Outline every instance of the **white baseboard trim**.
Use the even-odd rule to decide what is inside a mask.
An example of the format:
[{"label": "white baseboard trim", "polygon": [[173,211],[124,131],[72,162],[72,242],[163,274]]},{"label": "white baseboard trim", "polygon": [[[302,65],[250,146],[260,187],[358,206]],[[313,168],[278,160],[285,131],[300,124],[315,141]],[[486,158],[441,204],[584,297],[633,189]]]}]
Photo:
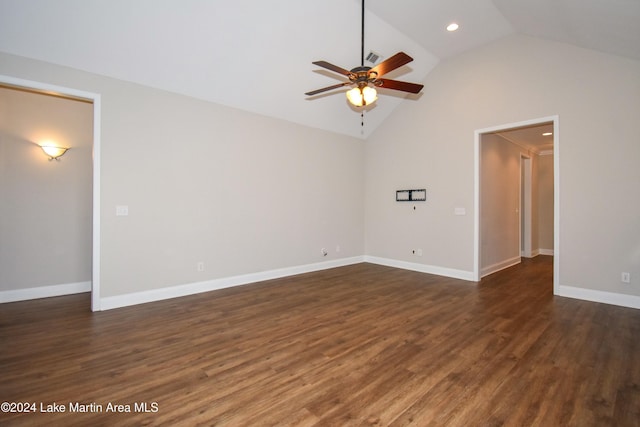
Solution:
[{"label": "white baseboard trim", "polygon": [[238,286],[269,280],[317,271],[365,262],[362,256],[357,257],[347,258],[311,264],[254,273],[180,285],[146,291],[101,298],[100,303],[100,310],[107,310],[185,296]]},{"label": "white baseboard trim", "polygon": [[473,272],[447,268],[423,264],[371,256],[364,256],[364,262],[365,262],[403,269],[442,276],[475,282],[473,275]]},{"label": "white baseboard trim", "polygon": [[560,285],[556,294],[557,296],[566,297],[583,300],[614,305],[631,308],[640,309],[640,296],[615,293],[575,287]]},{"label": "white baseboard trim", "polygon": [[0,303],[5,303],[29,300],[75,294],[79,293],[90,292],[92,288],[92,281],[87,281],[85,282],[80,282],[47,286],[13,290],[0,291]]},{"label": "white baseboard trim", "polygon": [[553,256],[554,254],[554,250],[552,249],[535,249],[528,257],[524,252],[520,252],[522,257],[530,258],[534,258],[538,256],[539,255],[544,255]]},{"label": "white baseboard trim", "polygon": [[517,256],[510,259],[505,260],[483,268],[481,270],[481,277],[484,277],[515,265],[521,263],[521,257]]}]

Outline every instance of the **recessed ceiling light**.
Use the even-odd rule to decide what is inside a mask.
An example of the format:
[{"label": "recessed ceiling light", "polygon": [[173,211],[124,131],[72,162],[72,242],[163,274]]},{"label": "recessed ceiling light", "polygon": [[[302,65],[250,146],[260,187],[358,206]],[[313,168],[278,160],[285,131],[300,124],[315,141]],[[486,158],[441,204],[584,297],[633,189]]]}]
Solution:
[{"label": "recessed ceiling light", "polygon": [[453,22],[446,27],[447,31],[451,32],[456,31],[459,27],[459,25],[457,23]]},{"label": "recessed ceiling light", "polygon": [[541,135],[546,136],[550,136],[554,134],[551,132],[546,132]]}]

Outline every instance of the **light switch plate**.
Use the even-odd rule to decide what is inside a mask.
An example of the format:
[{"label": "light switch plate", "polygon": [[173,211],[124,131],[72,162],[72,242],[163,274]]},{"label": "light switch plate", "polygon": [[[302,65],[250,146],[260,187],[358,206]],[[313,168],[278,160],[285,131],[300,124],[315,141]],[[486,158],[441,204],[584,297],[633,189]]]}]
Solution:
[{"label": "light switch plate", "polygon": [[117,205],[116,208],[116,216],[128,216],[128,206],[126,205]]}]

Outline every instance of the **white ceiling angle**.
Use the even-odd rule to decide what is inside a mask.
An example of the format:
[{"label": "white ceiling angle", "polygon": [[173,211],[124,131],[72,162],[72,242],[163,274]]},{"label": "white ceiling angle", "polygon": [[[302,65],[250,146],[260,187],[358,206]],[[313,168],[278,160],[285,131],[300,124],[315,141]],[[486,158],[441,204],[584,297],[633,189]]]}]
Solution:
[{"label": "white ceiling angle", "polygon": [[[359,138],[366,138],[403,102],[420,102],[389,90],[385,92],[384,101],[375,103],[365,114],[365,127],[360,126],[360,111],[350,107],[344,95],[329,93],[320,100],[310,100],[303,94],[308,90],[339,83],[341,76],[320,70],[311,63],[322,59],[349,69],[360,65],[360,1],[325,0],[321,1],[278,0],[238,2],[234,0],[135,0],[0,0],[0,52],[31,58],[177,93],[256,113]],[[393,0],[366,0],[365,52],[372,51],[387,59],[398,52],[405,52],[415,60],[390,73],[389,78],[422,83],[438,62],[505,36],[517,33],[559,41],[640,60],[640,0]],[[458,31],[448,32],[445,27],[455,20],[460,26]]]}]

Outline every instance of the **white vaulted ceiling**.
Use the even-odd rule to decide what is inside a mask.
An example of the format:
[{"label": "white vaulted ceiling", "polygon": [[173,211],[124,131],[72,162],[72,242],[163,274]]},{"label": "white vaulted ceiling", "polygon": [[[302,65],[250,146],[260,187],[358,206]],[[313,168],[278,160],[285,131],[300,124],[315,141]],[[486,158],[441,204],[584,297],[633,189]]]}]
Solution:
[{"label": "white vaulted ceiling", "polygon": [[[349,107],[342,89],[309,99],[303,93],[343,81],[340,76],[312,65],[311,61],[324,60],[347,69],[360,65],[360,0],[244,0],[0,0],[0,51],[45,61],[166,90],[261,114],[357,137],[366,137],[402,102],[414,102],[413,98],[394,91],[383,91],[374,107],[366,113],[364,129],[360,125],[360,113]],[[439,61],[500,38],[517,33],[554,40],[640,60],[640,0],[367,0],[365,53],[372,50],[386,58],[402,50],[414,58],[413,62],[391,73],[386,77],[421,83]],[[461,25],[457,32],[449,33],[444,28],[454,20]]]}]

